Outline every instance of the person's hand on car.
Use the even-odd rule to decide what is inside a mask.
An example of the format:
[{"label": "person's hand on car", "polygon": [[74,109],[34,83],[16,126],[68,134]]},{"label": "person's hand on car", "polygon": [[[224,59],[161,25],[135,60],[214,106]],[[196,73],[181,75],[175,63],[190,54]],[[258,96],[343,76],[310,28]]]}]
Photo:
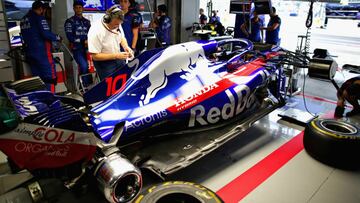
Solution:
[{"label": "person's hand on car", "polygon": [[116,53],[115,55],[115,59],[125,60],[129,58],[130,56],[131,55],[127,52],[119,52],[121,53]]},{"label": "person's hand on car", "polygon": [[127,47],[123,49],[128,53],[129,53],[130,57],[128,58],[133,58],[134,56],[134,52],[130,47]]}]

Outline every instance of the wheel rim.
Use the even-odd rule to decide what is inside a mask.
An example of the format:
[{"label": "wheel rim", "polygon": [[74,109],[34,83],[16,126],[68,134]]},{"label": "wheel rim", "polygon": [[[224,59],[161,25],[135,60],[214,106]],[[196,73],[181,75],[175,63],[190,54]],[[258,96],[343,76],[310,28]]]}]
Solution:
[{"label": "wheel rim", "polygon": [[358,129],[354,126],[348,123],[343,122],[339,121],[324,120],[320,122],[320,126],[330,132],[345,135],[353,135],[357,133],[358,131]]}]

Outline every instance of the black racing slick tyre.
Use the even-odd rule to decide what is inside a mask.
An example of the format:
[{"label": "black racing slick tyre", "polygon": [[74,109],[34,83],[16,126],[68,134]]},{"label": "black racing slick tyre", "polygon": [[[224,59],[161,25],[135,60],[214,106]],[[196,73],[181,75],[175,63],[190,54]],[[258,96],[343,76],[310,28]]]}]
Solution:
[{"label": "black racing slick tyre", "polygon": [[309,155],[321,162],[328,165],[338,168],[350,170],[356,170],[360,169],[360,132],[359,128],[355,125],[344,121],[339,121],[331,119],[315,119],[306,126],[303,141],[305,149]]},{"label": "black racing slick tyre", "polygon": [[149,187],[149,188],[141,193],[133,202],[136,203],[195,203],[224,203],[215,193],[203,186],[194,183],[179,181],[169,181]]}]

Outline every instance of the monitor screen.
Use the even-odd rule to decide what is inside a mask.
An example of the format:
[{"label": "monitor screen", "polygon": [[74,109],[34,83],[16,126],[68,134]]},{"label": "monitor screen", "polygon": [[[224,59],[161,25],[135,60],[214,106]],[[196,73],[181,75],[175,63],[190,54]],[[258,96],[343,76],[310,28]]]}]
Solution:
[{"label": "monitor screen", "polygon": [[246,1],[232,0],[230,3],[230,13],[235,14],[249,14],[251,11],[252,6],[252,2],[250,1]]},{"label": "monitor screen", "polygon": [[21,19],[31,8],[34,1],[35,0],[6,0],[4,1],[5,5],[5,9],[8,22],[9,21],[16,21]]},{"label": "monitor screen", "polygon": [[255,6],[255,10],[259,15],[264,14],[270,14],[272,11],[271,7],[272,9],[271,1],[261,1],[259,0],[254,2]]},{"label": "monitor screen", "polygon": [[84,4],[84,10],[87,11],[104,11],[106,10],[105,1],[106,0],[82,0]]}]

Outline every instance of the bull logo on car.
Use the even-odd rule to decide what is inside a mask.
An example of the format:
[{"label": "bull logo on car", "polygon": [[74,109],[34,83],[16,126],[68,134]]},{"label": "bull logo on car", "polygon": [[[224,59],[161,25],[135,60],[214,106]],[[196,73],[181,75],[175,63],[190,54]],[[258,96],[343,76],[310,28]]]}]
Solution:
[{"label": "bull logo on car", "polygon": [[[171,46],[165,50],[158,59],[149,65],[147,73],[149,79],[150,85],[146,90],[146,93],[141,95],[139,103],[140,106],[143,106],[149,103],[151,99],[155,97],[158,92],[166,87],[168,83],[168,77],[176,73],[181,73],[180,78],[184,80],[189,81],[195,77],[194,70],[197,66],[201,65],[206,61],[204,51],[201,45],[193,42],[185,43],[184,44]],[[137,80],[145,77],[144,73],[142,76],[138,76]]]}]

